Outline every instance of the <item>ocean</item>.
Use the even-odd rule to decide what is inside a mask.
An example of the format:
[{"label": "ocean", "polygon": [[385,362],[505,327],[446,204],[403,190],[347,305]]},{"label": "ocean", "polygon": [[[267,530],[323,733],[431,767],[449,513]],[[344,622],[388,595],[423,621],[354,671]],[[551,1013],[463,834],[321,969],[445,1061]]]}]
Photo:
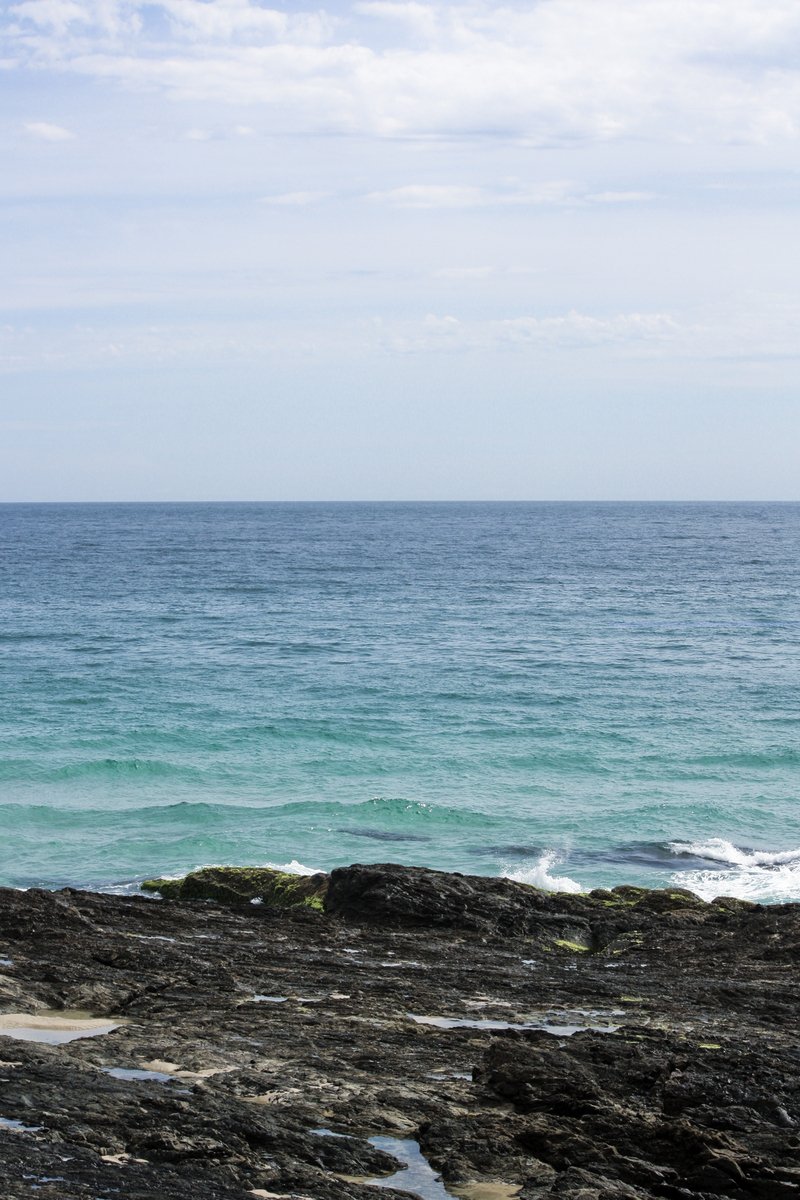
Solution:
[{"label": "ocean", "polygon": [[399,862],[515,879],[567,891],[635,882],[773,902],[800,898],[800,504],[389,503],[0,505],[0,884],[130,891],[149,875],[175,875],[208,863],[269,864],[304,872],[354,862]]}]

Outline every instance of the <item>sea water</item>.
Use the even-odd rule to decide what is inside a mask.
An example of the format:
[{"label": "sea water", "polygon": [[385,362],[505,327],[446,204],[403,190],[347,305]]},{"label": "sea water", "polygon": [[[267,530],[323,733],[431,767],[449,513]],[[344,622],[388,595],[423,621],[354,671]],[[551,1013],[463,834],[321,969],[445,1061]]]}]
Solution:
[{"label": "sea water", "polygon": [[147,876],[179,873],[207,863],[272,864],[303,872],[353,862],[394,861],[515,879],[567,890],[622,883],[683,884],[706,896],[725,892],[773,902],[800,896],[800,505],[784,504],[263,504],[2,505],[0,513],[0,884],[128,889]]}]

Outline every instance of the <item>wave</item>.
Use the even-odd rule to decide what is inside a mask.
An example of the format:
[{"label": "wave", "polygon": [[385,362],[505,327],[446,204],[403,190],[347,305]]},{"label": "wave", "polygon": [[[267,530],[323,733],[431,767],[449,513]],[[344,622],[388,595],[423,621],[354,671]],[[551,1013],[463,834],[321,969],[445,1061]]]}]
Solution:
[{"label": "wave", "polygon": [[57,830],[60,838],[112,832],[115,839],[166,839],[221,838],[229,847],[229,851],[250,854],[253,840],[265,842],[276,837],[289,852],[298,842],[328,845],[326,858],[336,851],[330,840],[334,834],[340,835],[342,852],[350,839],[402,844],[446,843],[465,831],[472,839],[498,819],[473,810],[460,810],[413,801],[380,798],[352,803],[333,801],[299,801],[290,803],[181,801],[168,803],[88,805],[65,807],[55,804],[0,803],[0,828],[28,840],[51,839]]},{"label": "wave", "polygon": [[[321,873],[325,873],[322,868],[308,866],[293,858],[290,862],[281,863],[269,861],[253,864],[257,868],[269,869],[279,871],[285,874],[292,874],[300,876],[311,876]],[[193,866],[192,871],[198,871],[213,867],[231,865],[235,864],[206,863]],[[166,876],[166,878],[182,878],[186,872],[172,876]]]},{"label": "wave", "polygon": [[677,871],[672,876],[673,883],[687,888],[708,900],[720,895],[727,895],[758,902],[783,902],[800,900],[800,847],[787,850],[761,850],[739,847],[726,839],[713,838],[705,840],[668,842],[667,848],[674,856],[704,861],[715,865]]},{"label": "wave", "polygon": [[321,868],[309,867],[295,859],[290,862],[281,864],[269,863],[264,864],[264,865],[286,873],[308,876],[321,873]]},{"label": "wave", "polygon": [[207,779],[209,772],[201,768],[158,759],[104,757],[52,766],[30,759],[7,759],[0,767],[0,777],[7,782],[21,781],[49,782],[76,781],[133,776],[143,776],[150,778],[180,779],[194,782]]},{"label": "wave", "polygon": [[545,851],[533,866],[527,867],[507,867],[502,870],[501,877],[510,879],[537,887],[543,890],[577,893],[585,890],[580,883],[567,876],[555,876],[550,873],[552,868],[561,861],[559,856],[553,851]]},{"label": "wave", "polygon": [[800,750],[790,746],[775,746],[757,750],[733,750],[728,752],[698,755],[686,760],[687,765],[702,768],[715,766],[737,768],[767,768],[793,766],[800,764]]},{"label": "wave", "polygon": [[684,855],[737,866],[774,866],[794,862],[800,862],[800,848],[783,851],[765,851],[738,848],[732,843],[723,839],[714,838],[706,841],[690,842],[673,842],[668,844],[668,848],[673,854]]},{"label": "wave", "polygon": [[399,831],[389,831],[355,827],[342,827],[336,830],[351,837],[358,837],[376,840],[394,842],[428,842],[432,840],[430,836]]},{"label": "wave", "polygon": [[[362,816],[372,811],[383,818],[392,818],[402,821],[419,821],[450,824],[486,823],[499,822],[499,818],[478,809],[460,808],[401,798],[375,797],[364,801],[345,801],[303,800],[274,803],[256,799],[249,801],[190,801],[184,800],[131,806],[127,804],[123,810],[103,807],[65,809],[61,806],[39,805],[10,802],[0,804],[0,811],[7,809],[54,811],[81,813],[108,813],[133,815],[156,812],[175,812],[190,810],[194,813],[239,811],[266,815],[283,814],[335,814],[341,817],[352,813]],[[108,769],[130,770],[149,769],[157,771],[164,765],[146,760],[109,760],[103,762],[117,765]]]}]

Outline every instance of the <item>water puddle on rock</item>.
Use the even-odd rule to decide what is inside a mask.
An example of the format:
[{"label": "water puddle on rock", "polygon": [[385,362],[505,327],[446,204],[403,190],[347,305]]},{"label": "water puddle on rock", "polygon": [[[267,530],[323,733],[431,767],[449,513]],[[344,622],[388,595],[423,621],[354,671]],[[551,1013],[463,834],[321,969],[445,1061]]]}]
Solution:
[{"label": "water puddle on rock", "polygon": [[149,1081],[163,1083],[170,1083],[174,1077],[170,1074],[164,1072],[139,1068],[101,1067],[101,1071],[111,1077],[122,1081]]},{"label": "water puddle on rock", "polygon": [[43,1126],[29,1126],[18,1120],[14,1119],[0,1117],[0,1129],[4,1129],[19,1132],[35,1132],[40,1130]]},{"label": "water puddle on rock", "polygon": [[439,1016],[430,1016],[408,1013],[407,1016],[415,1023],[446,1030],[463,1028],[491,1032],[510,1030],[535,1030],[545,1032],[556,1037],[568,1037],[580,1032],[590,1031],[608,1033],[615,1033],[620,1026],[606,1022],[556,1023],[548,1019],[525,1022],[514,1022],[491,1019],[461,1018],[451,1018]]},{"label": "water puddle on rock", "polygon": [[8,1013],[0,1015],[0,1037],[4,1037],[53,1045],[59,1045],[83,1038],[105,1035],[119,1028],[123,1021],[112,1021],[102,1018],[94,1018],[82,1011],[45,1010],[37,1013]]},{"label": "water puddle on rock", "polygon": [[440,1179],[422,1154],[418,1142],[412,1139],[398,1139],[386,1136],[378,1136],[368,1139],[371,1145],[390,1154],[406,1165],[401,1170],[390,1176],[369,1179],[365,1181],[370,1186],[391,1188],[418,1196],[423,1200],[453,1200],[452,1194],[446,1190]]},{"label": "water puddle on rock", "polygon": [[[341,1177],[369,1186],[391,1189],[407,1193],[422,1200],[457,1200],[462,1197],[466,1200],[511,1200],[519,1190],[519,1184],[511,1185],[482,1181],[460,1185],[455,1192],[449,1192],[422,1153],[418,1142],[414,1139],[399,1139],[388,1136],[373,1136],[367,1140],[372,1146],[389,1154],[405,1165],[390,1176],[374,1177]],[[320,1127],[309,1131],[318,1137],[346,1138],[354,1135],[336,1133],[328,1128]]]}]

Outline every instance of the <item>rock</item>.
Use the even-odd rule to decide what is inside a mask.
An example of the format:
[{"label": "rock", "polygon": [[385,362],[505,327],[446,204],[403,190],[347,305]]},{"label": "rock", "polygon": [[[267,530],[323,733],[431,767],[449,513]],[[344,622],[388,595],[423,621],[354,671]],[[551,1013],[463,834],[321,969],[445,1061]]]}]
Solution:
[{"label": "rock", "polygon": [[196,900],[211,900],[228,905],[251,903],[261,903],[274,907],[287,907],[302,906],[321,911],[328,883],[327,875],[321,874],[302,876],[269,868],[221,867],[203,867],[179,879],[152,879],[144,881],[141,886],[144,891],[157,893],[165,899]]},{"label": "rock", "polygon": [[453,928],[512,936],[529,933],[550,934],[567,940],[571,933],[581,946],[587,935],[586,898],[550,893],[508,879],[475,877],[391,864],[375,864],[338,868],[331,872],[325,903],[328,914],[388,927],[415,926],[431,929]]},{"label": "rock", "polygon": [[[519,1196],[520,1200],[780,1200],[800,1195],[800,1054],[796,1040],[800,907],[705,904],[690,895],[628,888],[562,897],[514,883],[388,865],[355,866],[298,882],[286,905],[281,872],[217,867],[185,877],[168,902],[78,892],[0,891],[0,957],[4,958],[0,1012],[37,1014],[81,1007],[119,1026],[111,1032],[54,1046],[0,1035],[0,1174],[3,1200],[88,1200],[122,1195],[127,1200],[244,1200],[260,1193],[313,1200],[376,1200],[367,1180],[394,1174],[399,1163],[369,1138],[415,1139],[453,1196]],[[449,1029],[412,1020],[412,1015],[463,1022]],[[397,1200],[405,1193],[383,1188],[380,1200]]]}]

